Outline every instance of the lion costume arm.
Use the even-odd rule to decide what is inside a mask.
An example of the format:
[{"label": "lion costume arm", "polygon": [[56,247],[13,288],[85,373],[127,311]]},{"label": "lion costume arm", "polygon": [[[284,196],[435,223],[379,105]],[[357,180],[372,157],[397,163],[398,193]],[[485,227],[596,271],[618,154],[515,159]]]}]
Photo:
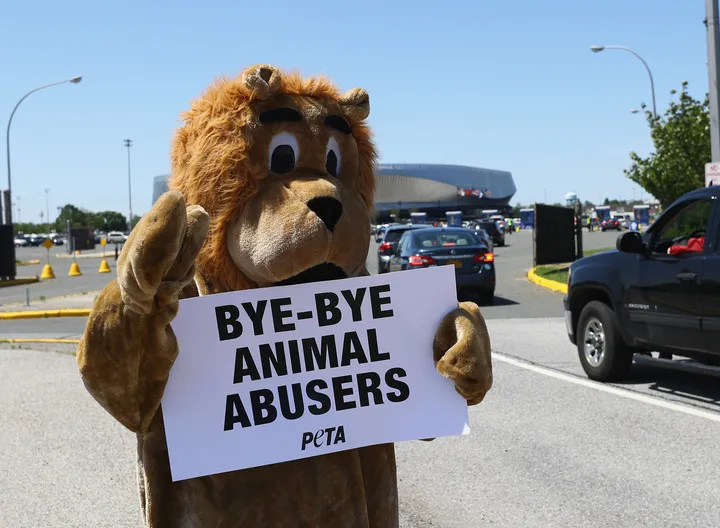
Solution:
[{"label": "lion costume arm", "polygon": [[199,207],[186,208],[180,193],[166,193],[132,231],[118,261],[118,277],[102,290],[91,312],[77,352],[77,361],[84,384],[93,397],[121,424],[136,433],[146,432],[160,404],[170,370],[178,352],[178,345],[170,324],[178,310],[180,292],[192,282],[195,268],[195,258],[207,234],[208,222],[206,213]]}]

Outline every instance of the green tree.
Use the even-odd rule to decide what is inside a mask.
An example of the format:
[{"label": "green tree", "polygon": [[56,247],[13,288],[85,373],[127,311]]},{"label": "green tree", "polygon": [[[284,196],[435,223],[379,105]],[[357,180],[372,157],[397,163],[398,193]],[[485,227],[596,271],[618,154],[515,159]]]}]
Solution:
[{"label": "green tree", "polygon": [[91,223],[93,228],[106,232],[111,231],[121,231],[123,232],[127,230],[127,221],[123,214],[115,211],[100,211],[102,212],[93,213]]},{"label": "green tree", "polygon": [[54,224],[55,229],[60,232],[65,232],[67,228],[67,220],[71,221],[72,226],[77,227],[89,227],[89,212],[79,208],[71,204],[66,204],[61,210]]},{"label": "green tree", "polygon": [[47,230],[45,226],[32,223],[24,222],[19,223],[14,223],[14,234],[24,234],[41,233]]},{"label": "green tree", "polygon": [[[687,192],[704,186],[704,165],[711,161],[709,110],[709,101],[707,94],[703,101],[695,100],[688,92],[688,83],[684,80],[678,99],[672,101],[664,116],[656,117],[643,106],[650,129],[655,151],[646,158],[642,158],[634,152],[630,153],[632,164],[630,168],[624,171],[627,177],[639,185],[658,200],[665,207]],[[677,93],[674,89],[671,94]]]}]

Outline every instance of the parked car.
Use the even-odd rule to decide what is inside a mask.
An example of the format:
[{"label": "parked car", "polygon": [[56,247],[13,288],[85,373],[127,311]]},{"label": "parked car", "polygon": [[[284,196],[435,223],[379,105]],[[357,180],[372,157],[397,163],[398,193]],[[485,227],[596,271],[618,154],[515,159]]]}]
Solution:
[{"label": "parked car", "polygon": [[14,241],[15,247],[25,247],[29,246],[29,242],[26,238],[21,236],[14,237]]},{"label": "parked car", "polygon": [[109,243],[121,244],[125,242],[127,238],[127,236],[121,232],[117,231],[111,231],[107,233],[106,241]]},{"label": "parked car", "polygon": [[479,223],[480,228],[484,229],[491,237],[494,245],[499,246],[505,246],[505,235],[504,230],[499,227],[496,222],[491,220],[487,220]]},{"label": "parked car", "polygon": [[36,247],[38,247],[48,238],[44,236],[37,234],[30,234],[29,236],[25,236],[29,244],[29,246]]},{"label": "parked car", "polygon": [[580,363],[589,378],[600,381],[616,381],[627,377],[636,354],[648,355],[657,351],[660,361],[672,361],[673,356],[693,359],[709,365],[720,365],[720,249],[717,242],[720,231],[720,187],[708,187],[693,191],[679,198],[643,233],[628,231],[618,237],[616,249],[582,258],[572,263],[569,269],[568,291],[564,298],[565,320],[569,340],[576,345]]},{"label": "parked car", "polygon": [[449,228],[425,227],[427,228],[406,231],[400,239],[395,250],[389,260],[388,270],[392,272],[409,270],[441,265],[451,265],[455,268],[458,293],[473,293],[479,295],[481,302],[488,304],[493,302],[496,283],[494,255],[478,236],[474,234],[473,230],[453,227]]},{"label": "parked car", "polygon": [[426,228],[430,227],[426,225],[399,224],[388,226],[384,233],[381,244],[378,248],[378,273],[388,273],[388,264],[390,257],[394,251],[402,235],[407,231],[413,229]]}]

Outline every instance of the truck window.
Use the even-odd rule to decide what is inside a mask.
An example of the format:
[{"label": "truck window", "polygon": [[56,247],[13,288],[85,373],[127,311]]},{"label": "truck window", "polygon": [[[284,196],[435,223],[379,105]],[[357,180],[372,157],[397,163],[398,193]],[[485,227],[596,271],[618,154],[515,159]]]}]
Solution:
[{"label": "truck window", "polygon": [[713,203],[711,199],[699,199],[688,204],[677,212],[660,230],[653,245],[653,253],[667,253],[668,248],[676,244],[687,244],[689,238],[693,238],[704,237],[710,217]]}]

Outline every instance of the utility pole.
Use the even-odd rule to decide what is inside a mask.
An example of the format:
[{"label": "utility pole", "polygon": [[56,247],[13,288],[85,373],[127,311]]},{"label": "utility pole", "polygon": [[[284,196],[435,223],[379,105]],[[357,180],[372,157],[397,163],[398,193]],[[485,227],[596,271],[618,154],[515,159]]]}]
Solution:
[{"label": "utility pole", "polygon": [[710,129],[711,139],[711,162],[715,162],[720,161],[720,134],[719,111],[718,105],[720,101],[720,87],[718,84],[718,75],[720,68],[720,36],[718,14],[718,0],[706,0],[706,16],[705,23],[707,30],[707,39],[709,86]]},{"label": "utility pole", "polygon": [[50,224],[49,202],[49,189],[46,188],[45,190],[46,198],[46,215],[47,223]]},{"label": "utility pole", "polygon": [[128,165],[128,174],[129,204],[129,208],[128,231],[132,230],[132,222],[133,216],[132,209],[131,186],[131,172],[130,153],[130,149],[132,145],[132,139],[125,139],[124,144],[127,149]]}]

